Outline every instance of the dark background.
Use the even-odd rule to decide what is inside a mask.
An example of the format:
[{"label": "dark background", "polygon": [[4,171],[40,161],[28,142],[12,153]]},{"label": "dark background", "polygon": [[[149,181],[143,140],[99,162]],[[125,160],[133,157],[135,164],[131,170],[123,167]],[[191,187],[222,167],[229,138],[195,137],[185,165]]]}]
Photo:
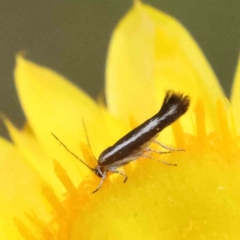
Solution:
[{"label": "dark background", "polygon": [[[15,61],[15,54],[21,50],[26,50],[29,59],[53,69],[64,75],[94,97],[104,88],[104,75],[107,50],[110,37],[114,27],[122,16],[126,13],[132,4],[132,0],[11,0],[0,0],[0,113],[5,113],[18,127],[24,123],[24,117],[17,96],[13,79],[13,72]],[[154,6],[174,16],[189,30],[204,52],[218,77],[227,96],[230,96],[230,91],[239,53],[240,39],[240,0],[149,0],[144,2]],[[7,131],[0,122],[0,135],[7,137]]]}]

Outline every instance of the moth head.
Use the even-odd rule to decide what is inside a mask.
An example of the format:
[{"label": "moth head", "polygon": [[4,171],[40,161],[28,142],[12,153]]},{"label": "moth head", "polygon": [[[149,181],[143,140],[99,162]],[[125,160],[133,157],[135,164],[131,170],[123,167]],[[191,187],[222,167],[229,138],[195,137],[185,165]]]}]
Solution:
[{"label": "moth head", "polygon": [[99,178],[103,178],[104,176],[104,171],[103,167],[99,166],[97,166],[94,170],[94,172]]}]

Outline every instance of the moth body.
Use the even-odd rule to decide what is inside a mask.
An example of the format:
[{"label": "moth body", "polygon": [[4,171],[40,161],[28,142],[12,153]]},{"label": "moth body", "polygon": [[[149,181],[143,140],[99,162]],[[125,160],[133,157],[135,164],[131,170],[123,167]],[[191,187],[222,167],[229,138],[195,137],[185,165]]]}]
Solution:
[{"label": "moth body", "polygon": [[[109,172],[117,173],[123,175],[125,178],[124,183],[127,179],[127,176],[122,172],[117,170],[117,168],[121,167],[141,157],[152,158],[144,153],[153,152],[149,147],[152,142],[156,142],[163,147],[169,150],[180,150],[178,149],[172,149],[161,144],[156,141],[158,134],[166,127],[171,124],[184,114],[188,109],[190,104],[190,100],[188,96],[171,91],[167,91],[161,108],[158,113],[157,113],[149,119],[128,133],[120,139],[114,144],[103,151],[100,155],[97,162],[97,166],[94,168],[90,167],[73,153],[53,134],[53,135],[70,153],[76,157],[85,165],[94,172],[97,176],[101,178],[101,181],[98,187],[93,193],[97,192],[100,189],[107,174]],[[167,153],[165,152],[158,152],[161,153]],[[173,163],[168,165],[174,165]]]}]

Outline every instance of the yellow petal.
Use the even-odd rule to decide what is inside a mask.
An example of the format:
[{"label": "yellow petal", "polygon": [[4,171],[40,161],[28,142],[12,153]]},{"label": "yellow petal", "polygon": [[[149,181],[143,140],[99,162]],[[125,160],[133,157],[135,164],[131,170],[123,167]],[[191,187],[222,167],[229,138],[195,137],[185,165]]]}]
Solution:
[{"label": "yellow petal", "polygon": [[39,66],[25,59],[19,54],[17,57],[17,66],[15,72],[16,84],[22,106],[29,122],[37,139],[50,156],[54,156],[56,152],[56,149],[52,143],[57,141],[52,137],[51,132],[52,132],[70,148],[74,152],[81,157],[80,147],[79,146],[81,140],[87,142],[82,120],[85,123],[88,137],[95,154],[97,155],[106,147],[109,140],[106,128],[105,113],[99,109],[97,105],[83,92],[76,88],[72,83],[68,82],[65,78],[45,67]]},{"label": "yellow petal", "polygon": [[[25,131],[17,130],[7,119],[3,119],[6,125],[10,135],[12,139],[16,145],[16,147],[29,165],[42,180],[46,182],[51,183],[51,185],[55,190],[59,197],[63,196],[61,194],[65,193],[65,190],[59,182],[56,176],[54,169],[53,159],[47,156],[44,151],[33,136]],[[84,176],[84,172],[81,171],[82,169],[78,167],[80,165],[76,164],[66,153],[65,158],[69,160],[67,165],[65,161],[60,164],[64,164],[65,169],[69,172],[69,174],[72,178],[73,182],[77,185]],[[70,166],[75,163],[75,166],[70,168],[69,164]]]},{"label": "yellow petal", "polygon": [[136,1],[133,8],[122,20],[114,32],[111,42],[108,56],[106,78],[107,76],[107,97],[109,106],[112,113],[125,120],[132,115],[141,122],[156,112],[160,107],[164,92],[168,89],[178,90],[191,96],[193,107],[199,97],[203,98],[205,102],[207,125],[215,126],[216,113],[215,109],[216,99],[223,97],[223,93],[211,68],[207,62],[203,54],[186,29],[173,18],[151,7]]},{"label": "yellow petal", "polygon": [[237,132],[240,133],[240,99],[240,56],[238,62],[234,79],[233,84],[231,99],[232,106],[235,118],[236,128],[237,128]]},{"label": "yellow petal", "polygon": [[22,239],[16,227],[15,222],[16,219],[20,218],[24,219],[26,217],[24,215],[26,211],[30,209],[37,213],[38,217],[48,222],[50,215],[46,211],[48,208],[45,201],[41,195],[41,180],[24,161],[21,155],[13,145],[0,137],[0,185],[1,183],[0,192],[0,239]]},{"label": "yellow petal", "polygon": [[149,117],[155,109],[154,82],[153,80],[154,76],[154,31],[155,31],[150,19],[142,14],[139,6],[135,6],[122,20],[113,34],[108,55],[106,75],[106,89],[108,105],[111,112],[122,119],[128,120],[129,116],[132,115],[138,120],[138,123],[144,121],[147,115]]}]

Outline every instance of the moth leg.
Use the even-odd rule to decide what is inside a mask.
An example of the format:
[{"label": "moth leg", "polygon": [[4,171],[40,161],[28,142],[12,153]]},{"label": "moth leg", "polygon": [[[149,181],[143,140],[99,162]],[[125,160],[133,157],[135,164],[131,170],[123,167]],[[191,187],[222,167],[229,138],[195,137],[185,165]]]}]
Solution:
[{"label": "moth leg", "polygon": [[164,145],[158,141],[156,140],[153,141],[153,142],[161,146],[162,147],[171,151],[186,151],[184,149],[178,148],[172,148],[168,146]]},{"label": "moth leg", "polygon": [[93,195],[95,193],[101,188],[104,181],[106,177],[106,172],[103,173],[105,174],[103,174],[100,182],[98,186],[92,193]]},{"label": "moth leg", "polygon": [[157,151],[153,149],[149,148],[148,148],[143,152],[147,152],[151,154],[154,152],[154,153],[163,154],[168,154],[173,152],[171,151]]},{"label": "moth leg", "polygon": [[139,156],[139,157],[150,158],[148,159],[156,160],[164,164],[172,166],[177,166],[177,164],[175,164],[163,161],[159,159],[156,159],[152,157],[147,155],[142,154],[140,155]]},{"label": "moth leg", "polygon": [[112,169],[109,169],[110,172],[117,173],[123,176],[124,178],[123,184],[124,183],[127,181],[128,177],[126,174],[121,171]]}]

